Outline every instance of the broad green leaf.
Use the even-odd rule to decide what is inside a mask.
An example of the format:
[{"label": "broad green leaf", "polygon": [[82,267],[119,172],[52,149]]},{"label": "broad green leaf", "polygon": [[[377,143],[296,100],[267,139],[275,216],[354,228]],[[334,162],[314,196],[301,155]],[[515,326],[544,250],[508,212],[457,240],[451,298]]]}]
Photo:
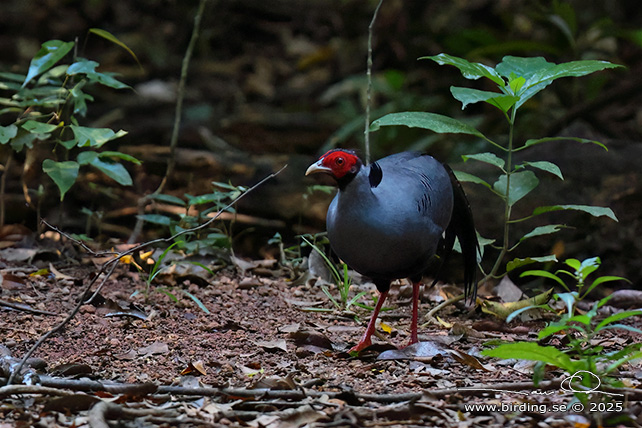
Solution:
[{"label": "broad green leaf", "polygon": [[558,333],[562,331],[569,330],[570,328],[568,325],[564,324],[551,324],[539,331],[538,336],[538,340],[542,340],[554,334]]},{"label": "broad green leaf", "polygon": [[20,126],[24,129],[32,133],[43,134],[47,134],[53,132],[59,126],[57,125],[49,124],[40,122],[33,120],[29,120]]},{"label": "broad green leaf", "polygon": [[568,259],[566,259],[564,263],[575,270],[575,271],[579,271],[581,269],[582,261],[581,263],[578,259],[570,258]]},{"label": "broad green leaf", "polygon": [[33,142],[43,134],[36,134],[28,132],[23,129],[19,129],[17,135],[12,139],[10,143],[11,147],[15,152],[19,152],[25,147],[29,148],[29,149],[33,148]]},{"label": "broad green leaf", "polygon": [[482,185],[492,190],[492,186],[488,183],[482,179],[472,174],[463,171],[453,170],[454,174],[458,181],[463,182],[469,182]]},{"label": "broad green leaf", "polygon": [[57,40],[51,40],[42,44],[40,49],[31,61],[27,75],[22,85],[23,88],[36,76],[48,70],[67,54],[74,47],[74,42],[64,42]]},{"label": "broad green leaf", "polygon": [[583,291],[583,294],[586,295],[592,291],[593,289],[601,284],[608,282],[619,281],[625,281],[630,283],[630,281],[626,278],[618,276],[601,276],[603,277],[596,278],[586,290],[587,291]]},{"label": "broad green leaf", "polygon": [[80,153],[79,153],[76,159],[76,160],[79,164],[80,165],[86,165],[90,164],[93,160],[98,158],[99,154],[97,152],[91,151],[85,151]]},{"label": "broad green leaf", "polygon": [[482,77],[490,79],[499,86],[504,86],[505,82],[504,81],[493,68],[480,63],[472,63],[462,58],[457,57],[442,53],[435,56],[422,57],[418,59],[430,59],[441,65],[451,65],[457,67],[465,78],[473,80],[476,80]]},{"label": "broad green leaf", "polygon": [[122,130],[115,132],[108,128],[98,128],[86,127],[75,125],[69,125],[74,134],[74,141],[78,147],[93,147],[98,148],[100,147],[109,141],[119,138],[127,134],[127,132]]},{"label": "broad green leaf", "polygon": [[511,80],[514,80],[520,77],[524,78],[528,83],[533,75],[540,73],[555,66],[555,64],[547,61],[542,57],[527,57],[505,56],[499,64],[495,67],[495,71],[500,75]]},{"label": "broad green leaf", "polygon": [[132,180],[130,175],[123,165],[107,160],[101,159],[104,157],[104,153],[99,153],[92,151],[84,151],[79,154],[76,161],[81,165],[90,165],[98,169],[117,182],[122,185],[132,185]]},{"label": "broad green leaf", "polygon": [[184,207],[187,204],[183,200],[175,196],[166,194],[152,194],[148,196],[151,199],[156,200],[167,203]]},{"label": "broad green leaf", "polygon": [[514,151],[522,150],[528,147],[533,146],[536,144],[545,143],[551,141],[572,141],[583,144],[588,143],[594,144],[601,147],[606,151],[610,150],[606,148],[606,146],[598,141],[593,140],[589,140],[585,138],[567,137],[548,137],[544,138],[540,138],[526,141],[523,146],[519,147]]},{"label": "broad green leaf", "polygon": [[66,88],[61,88],[63,85],[64,76],[65,76],[68,65],[64,64],[53,67],[44,73],[37,79],[36,83],[36,87],[43,87],[49,85],[60,87],[63,91]]},{"label": "broad green leaf", "polygon": [[632,317],[636,317],[642,315],[642,310],[631,310],[629,311],[625,311],[614,314],[606,318],[599,323],[595,328],[596,332],[608,325],[621,320]]},{"label": "broad green leaf", "polygon": [[552,81],[564,77],[578,77],[587,75],[601,70],[623,67],[620,65],[611,63],[606,61],[592,60],[582,60],[578,61],[573,61],[554,65],[551,67],[544,68],[534,73],[527,81],[526,86],[534,86],[546,81]]},{"label": "broad green leaf", "polygon": [[536,208],[533,212],[532,216],[536,216],[544,213],[561,210],[572,210],[584,212],[596,217],[606,216],[614,220],[614,221],[618,221],[613,211],[609,208],[584,205],[556,205],[552,206],[544,206]]},{"label": "broad green leaf", "polygon": [[125,50],[135,59],[138,64],[142,67],[136,55],[126,44],[121,41],[115,36],[109,32],[105,30],[97,28],[90,28],[89,32],[97,35],[119,46]]},{"label": "broad green leaf", "polygon": [[506,113],[515,105],[518,103],[521,98],[513,95],[501,95],[496,97],[486,100],[487,103],[497,108],[502,112]]},{"label": "broad green leaf", "polygon": [[382,126],[387,126],[402,125],[410,127],[416,127],[430,130],[437,133],[460,133],[472,135],[486,139],[486,138],[481,132],[465,123],[447,116],[425,112],[403,112],[399,113],[392,113],[374,121],[369,130],[376,131]]},{"label": "broad green leaf", "polygon": [[577,301],[578,297],[578,292],[568,292],[564,293],[560,293],[556,294],[556,295],[561,301],[565,303],[568,316],[572,315],[574,312],[574,307]]},{"label": "broad green leaf", "polygon": [[9,81],[18,83],[22,83],[24,80],[26,76],[22,74],[13,73],[7,72],[0,72],[0,79],[2,79],[6,81]]},{"label": "broad green leaf", "polygon": [[508,197],[508,203],[511,207],[513,205],[537,187],[539,181],[536,176],[532,171],[525,171],[521,172],[518,172],[511,174],[510,179],[509,194],[506,196],[507,184],[507,175],[505,174],[501,175],[498,180],[494,183],[493,188],[500,194]]},{"label": "broad green leaf", "polygon": [[566,226],[559,224],[554,224],[550,225],[541,226],[537,227],[520,238],[520,242],[535,237],[544,235],[553,234],[557,232]]},{"label": "broad green leaf", "polygon": [[551,346],[541,346],[534,342],[518,342],[503,344],[493,349],[481,351],[482,355],[507,359],[513,359],[540,361],[563,369],[570,373],[575,373],[575,363],[571,360],[569,356],[556,348]]},{"label": "broad green leaf", "polygon": [[506,271],[509,272],[520,267],[530,264],[534,263],[557,262],[557,259],[555,255],[550,255],[548,256],[536,257],[516,258],[506,264]]},{"label": "broad green leaf", "polygon": [[82,91],[82,89],[86,83],[86,80],[82,80],[70,90],[70,94],[74,105],[74,113],[85,117],[87,110],[87,101],[94,101],[94,97]]},{"label": "broad green leaf", "polygon": [[462,103],[462,110],[465,109],[468,104],[473,104],[481,101],[486,102],[498,108],[505,113],[519,100],[519,97],[512,95],[474,89],[473,88],[455,87],[454,86],[450,88],[453,97]]},{"label": "broad green leaf", "polygon": [[67,74],[72,75],[81,74],[85,74],[94,73],[96,68],[100,63],[82,58],[77,58],[76,62],[70,65],[67,70]]},{"label": "broad green leaf", "polygon": [[559,167],[553,163],[548,161],[536,161],[532,162],[525,162],[515,168],[518,169],[528,166],[539,169],[543,171],[548,172],[556,176],[562,180],[564,180],[562,173]]},{"label": "broad green leaf", "polygon": [[136,217],[146,222],[165,226],[169,226],[171,223],[171,218],[167,216],[158,214],[146,214],[142,215],[139,215]]},{"label": "broad green leaf", "polygon": [[111,74],[99,72],[94,69],[100,65],[97,62],[89,60],[80,57],[77,61],[68,67],[67,74],[71,75],[84,74],[88,79],[116,89],[120,89],[129,88],[129,86],[115,79]]},{"label": "broad green leaf", "polygon": [[489,152],[485,153],[472,154],[466,155],[462,155],[462,158],[465,162],[471,159],[490,164],[495,166],[503,170],[505,163],[505,161],[494,154]]},{"label": "broad green leaf", "polygon": [[100,156],[90,162],[90,165],[98,169],[121,185],[126,186],[132,185],[132,179],[129,173],[126,169],[122,164],[103,160]]},{"label": "broad green leaf", "polygon": [[532,78],[535,74],[540,73],[555,66],[555,64],[547,61],[541,57],[526,57],[528,58],[509,56],[505,56],[500,64],[495,67],[498,73],[512,80],[522,77],[525,81],[520,89],[520,100],[516,103],[515,108],[518,108],[526,102],[530,98],[550,84],[553,80],[547,80],[534,84],[530,84]]},{"label": "broad green leaf", "polygon": [[526,79],[522,76],[511,76],[508,86],[512,92],[514,94],[518,94],[522,88],[526,81]]},{"label": "broad green leaf", "polygon": [[12,124],[11,125],[5,126],[0,126],[0,144],[5,144],[8,142],[17,135],[18,129],[17,125]]},{"label": "broad green leaf", "polygon": [[554,280],[555,281],[564,288],[567,289],[567,287],[563,280],[556,275],[550,272],[542,270],[530,270],[524,272],[520,274],[520,279],[521,277],[532,276],[541,277]]},{"label": "broad green leaf", "polygon": [[43,170],[54,182],[58,186],[60,193],[60,200],[62,201],[66,193],[76,181],[79,170],[79,163],[72,161],[56,162],[50,159],[45,159],[42,165]]}]

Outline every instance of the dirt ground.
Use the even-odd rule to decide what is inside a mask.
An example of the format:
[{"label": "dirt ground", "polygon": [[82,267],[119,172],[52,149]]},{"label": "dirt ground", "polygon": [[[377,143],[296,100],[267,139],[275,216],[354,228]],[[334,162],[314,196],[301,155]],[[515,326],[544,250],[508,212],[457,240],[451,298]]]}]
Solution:
[{"label": "dirt ground", "polygon": [[[544,322],[505,324],[464,306],[446,308],[438,314],[440,322],[420,329],[420,345],[404,356],[397,355],[385,360],[383,351],[405,346],[409,338],[410,286],[403,284],[394,285],[375,347],[356,359],[345,353],[361,336],[370,311],[357,308],[355,313],[336,312],[314,277],[291,280],[288,272],[274,261],[245,262],[219,267],[215,273],[168,271],[150,286],[146,299],[144,275],[130,264],[120,263],[92,303],[83,304],[72,320],[35,350],[27,370],[35,389],[18,394],[7,386],[0,388],[0,426],[112,426],[249,426],[253,427],[434,426],[588,426],[594,424],[619,425],[608,422],[615,413],[637,419],[640,414],[639,396],[617,398],[625,407],[614,412],[571,411],[573,395],[559,387],[566,374],[552,369],[538,389],[532,385],[532,364],[510,360],[499,361],[480,356],[482,346],[494,340],[533,340]],[[36,243],[32,248],[10,248],[2,250],[3,263],[0,325],[4,378],[37,340],[71,313],[84,289],[104,260],[69,252],[69,246],[51,246],[46,250]],[[424,314],[455,287],[443,285],[424,290],[420,311]],[[640,385],[639,362],[626,365],[619,378],[632,389]],[[640,338],[619,332],[602,339],[607,349]],[[370,291],[364,303],[377,293],[371,284],[353,284],[353,293],[361,289]],[[470,409],[470,404],[494,405],[499,407]],[[316,313],[309,308],[330,310]]]}]

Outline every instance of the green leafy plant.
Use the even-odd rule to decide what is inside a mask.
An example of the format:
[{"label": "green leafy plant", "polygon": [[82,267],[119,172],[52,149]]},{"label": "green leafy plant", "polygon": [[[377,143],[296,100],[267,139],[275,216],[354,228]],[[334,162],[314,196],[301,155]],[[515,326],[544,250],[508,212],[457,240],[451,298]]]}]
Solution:
[{"label": "green leafy plant", "polygon": [[[145,281],[146,285],[144,293],[145,297],[149,299],[151,285],[162,272],[174,264],[181,263],[188,263],[197,265],[207,271],[212,275],[214,275],[213,271],[201,263],[190,261],[181,260],[164,263],[167,257],[174,247],[180,245],[181,241],[176,241],[165,249],[154,263],[150,271],[145,274]],[[207,314],[211,313],[204,304],[194,295],[185,289],[179,288],[179,291],[189,297],[201,310]],[[177,304],[179,301],[174,292],[175,287],[159,287],[154,290],[167,296]],[[142,274],[143,270],[135,263],[132,263]],[[131,297],[135,296],[139,292],[134,292]]]},{"label": "green leafy plant", "polygon": [[[51,40],[44,43],[33,58],[25,75],[5,72],[0,73],[0,119],[5,123],[12,121],[8,126],[0,126],[0,144],[7,145],[15,153],[43,148],[44,144],[51,143],[42,151],[52,154],[42,162],[42,171],[50,177],[58,188],[61,202],[78,178],[80,168],[87,166],[95,168],[122,185],[127,186],[132,184],[131,176],[120,161],[124,161],[141,164],[135,157],[116,151],[102,151],[103,146],[112,141],[126,135],[126,131],[84,126],[80,124],[80,119],[86,115],[89,103],[95,98],[89,93],[94,86],[104,86],[115,89],[124,89],[130,87],[115,78],[112,73],[97,71],[100,63],[73,55],[70,63],[58,64],[71,53],[76,43],[57,40]],[[124,47],[114,36],[103,30],[94,29],[90,31]],[[26,199],[30,202],[26,184],[22,183]]]},{"label": "green leafy plant", "polygon": [[[534,379],[537,384],[543,377],[545,366],[550,365],[563,369],[571,375],[581,371],[581,385],[587,388],[594,388],[596,380],[612,385],[618,385],[617,379],[610,375],[623,364],[634,359],[642,357],[642,344],[634,343],[624,346],[620,351],[606,352],[603,346],[599,344],[598,336],[609,329],[620,329],[642,334],[642,330],[620,322],[641,315],[642,310],[634,310],[619,312],[602,319],[597,312],[611,299],[610,295],[594,303],[589,311],[580,313],[575,304],[596,287],[609,282],[627,280],[617,276],[600,276],[588,284],[587,278],[600,267],[600,258],[591,258],[581,262],[575,259],[566,260],[565,264],[572,270],[559,270],[555,273],[539,270],[525,271],[521,276],[533,276],[553,280],[567,292],[556,294],[554,298],[564,303],[565,311],[558,320],[551,322],[538,333],[538,341],[548,341],[555,335],[564,334],[565,349],[560,350],[552,346],[544,346],[537,343],[523,341],[503,344],[482,352],[486,356],[538,361],[534,371]],[[508,322],[520,313],[534,306],[515,311],[507,320]],[[554,313],[557,310],[549,305],[536,306]],[[574,286],[568,286],[563,278],[570,278],[575,282]],[[586,399],[585,394],[579,394],[577,398]]]},{"label": "green leafy plant", "polygon": [[[158,213],[143,214],[139,216],[143,221],[168,228],[171,235],[190,229],[197,228],[197,230],[183,234],[178,242],[178,248],[187,253],[195,253],[203,249],[220,248],[228,248],[231,244],[229,234],[218,228],[209,228],[201,229],[197,227],[207,220],[208,216],[225,208],[229,202],[235,199],[246,190],[243,186],[234,186],[228,183],[212,182],[213,187],[210,193],[195,195],[185,194],[183,199],[173,195],[165,194],[155,194],[148,196],[157,203],[180,207],[184,212],[173,215]],[[234,208],[228,206],[227,211],[231,213],[235,212]]]},{"label": "green leafy plant", "polygon": [[522,218],[514,218],[512,213],[514,205],[536,188],[540,181],[535,173],[546,173],[563,180],[561,169],[552,162],[533,159],[519,163],[514,163],[514,154],[528,149],[539,144],[552,141],[562,141],[593,144],[606,149],[602,143],[587,139],[567,137],[551,137],[518,141],[515,137],[515,127],[518,110],[529,100],[558,78],[583,76],[594,72],[619,66],[608,62],[591,60],[554,64],[540,57],[528,58],[505,56],[502,62],[493,67],[445,54],[426,57],[441,65],[456,66],[464,77],[471,80],[486,79],[496,86],[499,91],[490,91],[461,87],[451,87],[451,93],[455,99],[461,102],[463,108],[475,103],[484,102],[498,109],[506,120],[508,128],[506,141],[503,145],[491,139],[467,123],[447,116],[425,112],[406,112],[389,114],[373,122],[370,129],[374,131],[386,126],[402,125],[430,130],[437,133],[469,134],[483,140],[492,147],[493,151],[474,153],[463,156],[464,161],[472,160],[486,164],[498,172],[497,178],[492,184],[474,175],[462,172],[455,172],[459,180],[482,185],[503,202],[503,236],[497,248],[499,254],[485,278],[498,278],[517,268],[531,263],[556,261],[554,254],[536,257],[516,258],[507,262],[504,272],[500,272],[500,268],[507,256],[526,240],[534,237],[556,233],[564,226],[559,224],[551,224],[537,227],[517,239],[511,239],[511,226],[548,212],[563,210],[581,211],[597,217],[605,216],[617,221],[615,215],[609,208],[584,205],[558,205],[537,207],[530,215]]},{"label": "green leafy plant", "polygon": [[331,273],[339,292],[340,300],[334,298],[326,285],[322,283],[321,288],[323,292],[328,298],[336,309],[340,311],[349,311],[353,305],[365,308],[372,309],[358,302],[358,300],[367,294],[365,291],[360,292],[350,298],[350,290],[352,282],[348,272],[348,267],[345,263],[341,263],[340,271],[328,257],[323,249],[304,236],[300,238],[317,253],[321,257]]},{"label": "green leafy plant", "polygon": [[[534,276],[553,280],[567,292],[563,293],[558,293],[554,295],[555,298],[564,302],[566,306],[568,316],[573,316],[576,311],[576,306],[577,302],[582,300],[593,290],[598,286],[605,283],[616,281],[628,281],[627,279],[619,276],[602,276],[587,284],[587,278],[600,267],[601,261],[599,257],[594,257],[581,261],[574,259],[568,259],[563,263],[573,270],[567,270],[561,269],[553,273],[543,270],[529,270],[524,272],[519,276],[524,277]],[[571,278],[575,283],[575,290],[564,282],[563,277]],[[529,306],[513,313],[507,320],[508,323],[517,315],[523,311],[528,310]]]}]

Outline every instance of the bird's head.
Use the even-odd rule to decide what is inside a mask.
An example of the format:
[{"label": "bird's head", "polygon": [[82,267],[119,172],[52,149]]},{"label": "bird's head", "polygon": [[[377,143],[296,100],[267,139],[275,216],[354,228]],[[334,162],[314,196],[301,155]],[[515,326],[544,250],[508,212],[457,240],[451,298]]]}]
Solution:
[{"label": "bird's head", "polygon": [[358,172],[362,165],[362,162],[354,151],[342,149],[333,149],[321,156],[318,161],[311,165],[306,171],[306,175],[317,173],[325,173],[330,175],[340,183],[343,181],[350,180]]}]

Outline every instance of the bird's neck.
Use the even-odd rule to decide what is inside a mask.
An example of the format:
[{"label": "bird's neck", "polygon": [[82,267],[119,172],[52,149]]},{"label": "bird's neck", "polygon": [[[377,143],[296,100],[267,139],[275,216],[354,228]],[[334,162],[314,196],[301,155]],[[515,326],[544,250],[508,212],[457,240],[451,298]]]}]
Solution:
[{"label": "bird's neck", "polygon": [[337,185],[340,191],[344,191],[350,186],[354,186],[355,182],[357,182],[360,180],[354,180],[359,176],[363,175],[365,169],[367,169],[363,165],[359,159],[355,164],[350,171],[340,178],[337,179]]}]

